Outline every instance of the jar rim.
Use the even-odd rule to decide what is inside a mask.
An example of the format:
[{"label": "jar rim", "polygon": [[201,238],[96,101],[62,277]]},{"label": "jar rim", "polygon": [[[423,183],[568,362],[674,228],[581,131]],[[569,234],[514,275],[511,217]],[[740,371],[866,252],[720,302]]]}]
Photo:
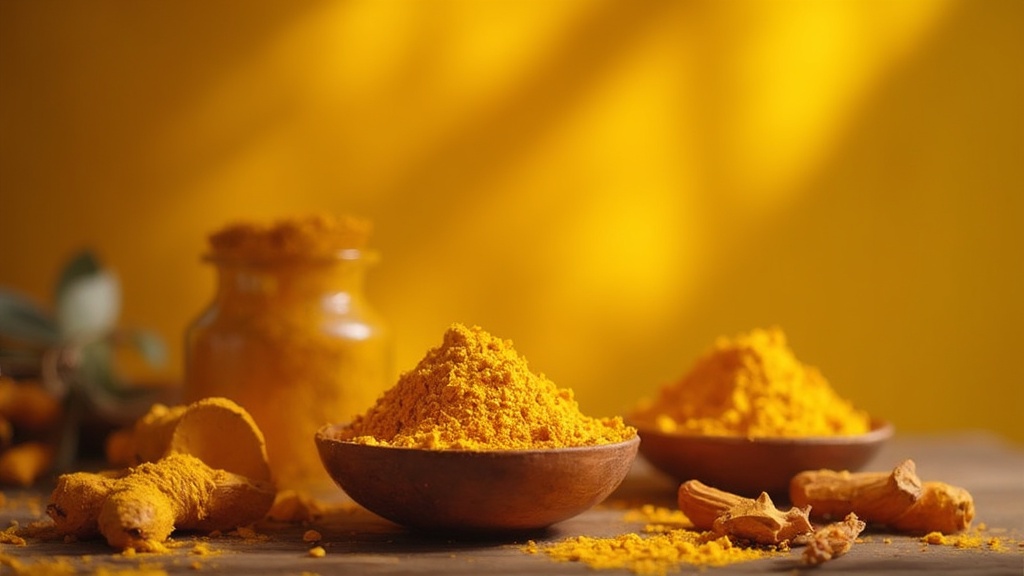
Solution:
[{"label": "jar rim", "polygon": [[215,251],[207,252],[201,255],[201,261],[215,264],[264,265],[304,264],[327,264],[339,262],[354,262],[359,261],[371,264],[376,263],[380,257],[380,253],[372,249],[363,249],[349,248],[327,253],[307,254],[298,254],[294,253],[252,256],[236,254],[226,254]]}]

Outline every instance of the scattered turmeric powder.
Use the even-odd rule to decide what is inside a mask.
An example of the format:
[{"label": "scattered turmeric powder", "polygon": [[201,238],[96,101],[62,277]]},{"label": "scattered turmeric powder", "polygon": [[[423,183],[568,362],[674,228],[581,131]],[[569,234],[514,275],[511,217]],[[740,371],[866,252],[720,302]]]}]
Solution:
[{"label": "scattered turmeric powder", "polygon": [[625,522],[642,522],[646,524],[645,531],[651,531],[650,527],[657,527],[652,531],[663,531],[660,527],[685,528],[693,528],[693,524],[683,512],[677,509],[673,509],[649,504],[644,504],[639,507],[630,509],[626,511],[624,518]]},{"label": "scattered turmeric powder", "polygon": [[326,550],[321,546],[314,546],[308,550],[308,556],[315,558],[322,558],[326,556]]},{"label": "scattered turmeric powder", "polygon": [[403,374],[395,386],[383,394],[376,404],[341,431],[340,439],[367,444],[445,450],[510,450],[567,447],[614,443],[631,439],[637,433],[618,418],[593,418],[582,414],[571,390],[558,387],[544,375],[531,372],[525,359],[514,349],[511,341],[496,338],[478,327],[469,328],[456,322],[445,332],[442,344],[428,352],[415,368]]},{"label": "scattered turmeric powder", "polygon": [[609,538],[575,537],[551,544],[539,544],[530,540],[522,550],[531,554],[543,553],[553,560],[582,562],[592,569],[625,569],[640,575],[663,575],[683,564],[698,566],[721,566],[768,557],[779,553],[770,549],[737,547],[727,537],[681,529],[646,536],[630,533]]},{"label": "scattered turmeric powder", "polygon": [[838,395],[818,369],[800,363],[788,346],[783,332],[779,328],[757,329],[732,339],[719,338],[682,379],[660,388],[655,398],[642,399],[629,416],[633,423],[668,433],[756,437],[789,437],[851,435],[864,433],[870,430],[870,417]]},{"label": "scattered turmeric powder", "polygon": [[[1013,542],[1011,538],[998,536],[986,533],[985,525],[980,525],[975,528],[959,534],[945,534],[940,531],[929,532],[920,538],[920,542],[932,545],[950,546],[962,549],[985,549],[996,552],[1008,552]],[[1024,542],[1020,542],[1017,547],[1024,547]]]},{"label": "scattered turmeric powder", "polygon": [[0,544],[11,544],[17,546],[26,546],[26,540],[18,534],[18,525],[16,524],[0,531]]}]

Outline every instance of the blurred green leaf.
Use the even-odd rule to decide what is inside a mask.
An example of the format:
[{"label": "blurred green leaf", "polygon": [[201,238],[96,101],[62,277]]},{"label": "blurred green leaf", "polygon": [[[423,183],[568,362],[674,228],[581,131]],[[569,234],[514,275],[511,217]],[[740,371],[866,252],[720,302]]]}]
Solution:
[{"label": "blurred green leaf", "polygon": [[161,367],[166,364],[168,356],[167,348],[162,338],[154,332],[145,330],[136,330],[131,333],[132,340],[142,356],[151,367]]},{"label": "blurred green leaf", "polygon": [[59,337],[59,331],[55,320],[28,298],[22,295],[12,291],[0,289],[0,334],[15,340],[48,344],[56,342]]},{"label": "blurred green leaf", "polygon": [[108,394],[115,393],[120,389],[113,370],[113,351],[108,340],[97,340],[88,343],[82,347],[80,360],[76,376],[76,382],[81,390],[85,393],[86,397],[92,397],[98,394]]},{"label": "blurred green leaf", "polygon": [[63,267],[58,278],[55,290],[55,300],[60,301],[63,295],[73,283],[80,279],[94,275],[101,271],[102,267],[97,257],[89,250],[83,250],[71,258]]}]

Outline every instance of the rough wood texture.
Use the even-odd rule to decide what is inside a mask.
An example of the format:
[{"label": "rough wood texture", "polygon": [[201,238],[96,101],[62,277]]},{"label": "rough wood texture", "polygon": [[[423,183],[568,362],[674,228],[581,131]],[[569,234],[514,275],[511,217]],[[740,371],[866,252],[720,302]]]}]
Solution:
[{"label": "rough wood texture", "polygon": [[[475,538],[409,532],[361,510],[337,514],[310,526],[293,525],[275,532],[268,540],[260,541],[231,537],[206,540],[176,534],[175,541],[185,544],[171,555],[125,557],[113,554],[103,541],[72,543],[31,541],[24,547],[0,543],[0,554],[26,563],[64,559],[84,573],[93,573],[100,565],[120,569],[157,565],[171,574],[211,573],[248,575],[297,574],[306,571],[322,574],[480,574],[600,576],[605,573],[574,563],[555,563],[540,555],[525,555],[519,548],[529,536],[539,541],[556,540],[575,535],[610,536],[642,529],[641,524],[624,522],[623,509],[606,504],[538,533],[510,538]],[[986,524],[990,535],[1024,540],[1024,485],[1020,480],[1024,464],[1024,447],[1009,445],[985,433],[936,437],[896,438],[869,464],[871,468],[890,469],[907,457],[914,457],[920,471],[968,489],[975,495],[977,522]],[[849,553],[822,567],[848,573],[923,574],[931,572],[979,575],[1020,574],[1024,561],[1024,549],[1014,546],[1004,553],[924,544],[916,537],[881,534],[868,529]],[[638,461],[632,472],[612,497],[612,504],[655,504],[673,507],[677,484]],[[785,573],[800,568],[801,549],[795,548],[790,555],[708,570],[716,575]],[[44,513],[28,506],[30,496],[45,501],[50,485],[34,491],[5,491],[8,505],[0,510],[4,528],[10,518],[26,525]],[[312,558],[307,551],[314,543],[303,541],[303,533],[311,527],[321,532],[325,558]],[[199,556],[191,553],[196,542],[204,542],[219,555]],[[87,565],[81,556],[93,555]],[[695,573],[685,567],[680,573]],[[190,564],[198,563],[198,573]]]}]

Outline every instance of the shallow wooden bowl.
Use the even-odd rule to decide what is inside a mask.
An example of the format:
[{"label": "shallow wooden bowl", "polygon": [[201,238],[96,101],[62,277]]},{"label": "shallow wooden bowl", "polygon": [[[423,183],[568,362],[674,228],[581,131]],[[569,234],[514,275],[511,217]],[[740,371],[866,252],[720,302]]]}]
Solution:
[{"label": "shallow wooden bowl", "polygon": [[623,480],[637,454],[639,437],[620,443],[587,447],[535,450],[481,451],[429,450],[371,446],[339,440],[336,432],[345,425],[329,425],[318,430],[315,440],[324,466],[336,483],[355,501],[369,510],[395,523],[415,529],[462,532],[501,532],[538,530],[582,513],[606,498]]},{"label": "shallow wooden bowl", "polygon": [[764,491],[776,498],[787,499],[790,479],[803,470],[827,469],[855,471],[864,466],[893,434],[893,426],[886,422],[874,421],[870,432],[861,435],[794,438],[755,438],[669,434],[635,425],[642,440],[640,452],[649,463],[681,483],[694,478],[708,485],[742,495],[755,497]]}]

